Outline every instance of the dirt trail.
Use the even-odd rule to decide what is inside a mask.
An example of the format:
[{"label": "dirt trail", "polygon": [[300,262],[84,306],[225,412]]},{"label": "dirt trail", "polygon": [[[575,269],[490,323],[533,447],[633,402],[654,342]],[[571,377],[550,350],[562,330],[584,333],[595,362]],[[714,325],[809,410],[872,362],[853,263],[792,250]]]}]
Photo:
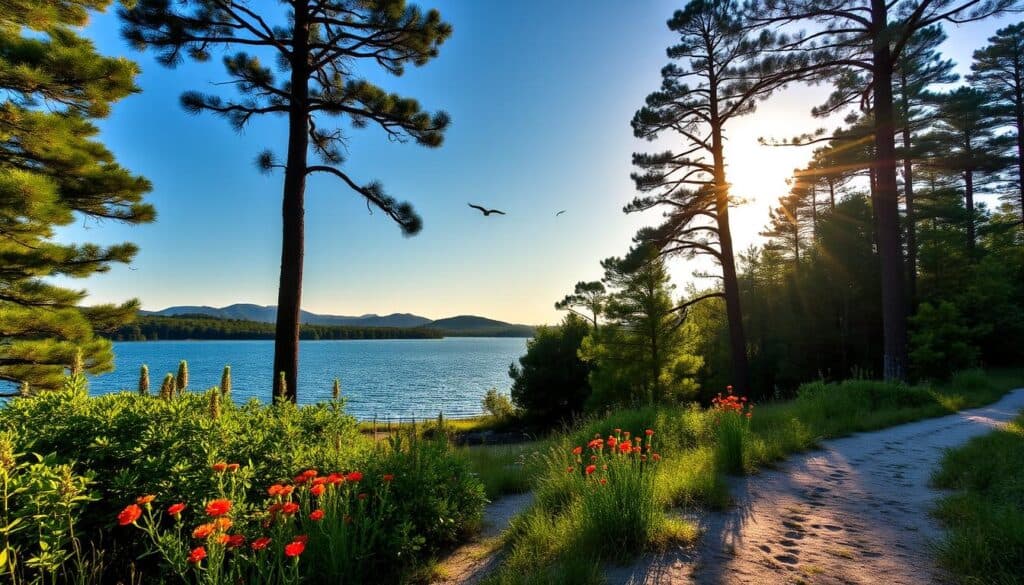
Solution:
[{"label": "dirt trail", "polygon": [[483,525],[481,531],[474,539],[452,552],[439,566],[439,577],[432,582],[436,585],[474,585],[493,570],[499,561],[498,548],[500,535],[508,526],[513,517],[526,509],[532,501],[532,493],[503,496],[485,507]]},{"label": "dirt trail", "polygon": [[936,567],[930,546],[941,534],[940,528],[928,513],[939,493],[927,485],[945,449],[955,447],[1014,418],[1024,407],[1024,388],[1010,393],[994,405],[822,443],[820,450],[792,457],[775,470],[732,480],[731,491],[737,504],[725,512],[706,515],[699,519],[704,534],[695,549],[674,551],[647,558],[629,567],[612,568],[608,573],[609,583],[634,585],[707,584],[778,584],[782,583],[920,585],[948,582],[946,576]]}]

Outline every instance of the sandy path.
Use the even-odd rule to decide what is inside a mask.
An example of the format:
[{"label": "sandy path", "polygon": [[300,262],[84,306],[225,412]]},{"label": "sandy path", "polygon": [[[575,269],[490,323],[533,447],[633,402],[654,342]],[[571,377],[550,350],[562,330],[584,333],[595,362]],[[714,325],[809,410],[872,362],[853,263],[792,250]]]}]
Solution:
[{"label": "sandy path", "polygon": [[500,559],[499,551],[500,535],[508,526],[513,517],[527,508],[532,501],[532,493],[503,496],[485,507],[483,524],[481,531],[474,539],[455,550],[439,565],[439,577],[432,582],[436,585],[473,585],[494,570]]},{"label": "sandy path", "polygon": [[670,551],[628,567],[613,568],[608,572],[609,584],[662,585],[680,583],[777,584],[786,583],[920,585],[948,582],[935,564],[929,545],[941,534],[939,525],[927,514],[939,493],[927,485],[945,449],[958,446],[1014,418],[1024,407],[1024,389],[1013,391],[993,405],[934,419],[930,419],[823,443],[820,450],[792,457],[775,470],[733,480],[731,488],[737,506],[721,513],[709,514],[698,519],[704,532],[696,549]]}]

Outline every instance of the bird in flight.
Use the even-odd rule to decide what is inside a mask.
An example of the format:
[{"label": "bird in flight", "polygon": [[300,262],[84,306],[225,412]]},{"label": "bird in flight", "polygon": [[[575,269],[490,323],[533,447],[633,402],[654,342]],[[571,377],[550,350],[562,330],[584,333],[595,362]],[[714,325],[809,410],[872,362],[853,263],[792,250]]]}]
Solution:
[{"label": "bird in flight", "polygon": [[565,213],[568,210],[560,210],[562,211],[558,211],[555,216],[557,217]]},{"label": "bird in flight", "polygon": [[488,216],[494,214],[506,215],[506,213],[502,211],[495,209],[487,209],[481,206],[470,203],[467,203],[469,207],[476,209],[483,213],[484,216]]}]

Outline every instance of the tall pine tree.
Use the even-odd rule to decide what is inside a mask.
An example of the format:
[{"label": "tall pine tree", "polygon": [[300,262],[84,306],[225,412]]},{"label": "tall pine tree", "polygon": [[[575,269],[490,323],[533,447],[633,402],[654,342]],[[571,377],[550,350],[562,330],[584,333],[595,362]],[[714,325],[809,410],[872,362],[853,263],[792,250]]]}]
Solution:
[{"label": "tall pine tree", "polygon": [[111,343],[95,335],[95,330],[111,330],[131,320],[138,306],[137,301],[86,308],[81,305],[87,293],[55,285],[48,277],[82,278],[111,269],[111,264],[131,262],[137,248],[129,243],[108,246],[57,242],[54,229],[80,219],[113,220],[136,224],[152,221],[156,212],[141,198],[151,188],[148,182],[118,165],[112,154],[96,139],[98,132],[92,121],[109,114],[111,104],[135,92],[136,65],[126,59],[105,57],[79,33],[92,11],[106,9],[110,0],[19,0],[0,4],[0,86],[5,91],[0,107],[0,342],[0,380],[19,387],[27,382],[29,389],[53,389],[81,355],[81,367],[90,374],[112,370]]},{"label": "tall pine tree", "polygon": [[974,86],[986,92],[995,102],[994,112],[1001,120],[1010,124],[1014,131],[1018,193],[1017,202],[1020,212],[1020,217],[1024,222],[1024,23],[1019,23],[998,30],[995,36],[989,39],[989,45],[976,51],[973,56],[972,72],[968,79]]},{"label": "tall pine tree", "polygon": [[[313,173],[329,174],[397,223],[406,235],[417,234],[423,223],[410,204],[387,195],[378,181],[359,182],[342,169],[347,137],[334,120],[347,117],[355,129],[373,125],[395,142],[410,141],[429,147],[440,146],[450,118],[444,112],[426,113],[416,100],[389,93],[359,75],[360,68],[375,65],[390,74],[401,75],[407,65],[423,66],[435,57],[452,30],[435,9],[425,12],[403,0],[298,0],[283,2],[274,14],[267,5],[243,0],[140,0],[122,11],[125,37],[140,49],[152,47],[165,65],[174,66],[186,56],[197,61],[209,61],[214,50],[239,51],[224,57],[224,66],[237,92],[227,97],[191,91],[182,95],[182,104],[190,113],[209,112],[225,117],[235,128],[243,128],[255,117],[268,114],[288,117],[288,132],[283,163],[269,149],[260,154],[257,161],[261,171],[284,170],[282,205],[283,232],[273,371],[274,395],[296,401],[300,315],[304,249],[304,203],[306,178]],[[311,152],[320,164],[309,162]]]},{"label": "tall pine tree", "polygon": [[640,170],[632,175],[638,190],[648,195],[635,199],[624,211],[633,212],[657,208],[665,209],[666,222],[654,229],[642,230],[637,236],[638,244],[655,246],[664,255],[709,255],[721,267],[722,289],[690,299],[678,307],[682,310],[700,300],[724,296],[729,325],[733,384],[739,392],[747,392],[751,385],[730,222],[730,197],[724,150],[726,126],[737,117],[751,113],[759,100],[765,99],[786,81],[798,77],[803,61],[797,54],[775,58],[776,37],[768,33],[750,37],[739,1],[692,0],[669,20],[668,27],[678,35],[678,44],[668,48],[667,55],[673,62],[663,68],[661,89],[647,96],[646,105],[635,114],[632,125],[636,137],[654,141],[667,134],[682,139],[678,149],[653,154],[635,153],[632,161]]}]

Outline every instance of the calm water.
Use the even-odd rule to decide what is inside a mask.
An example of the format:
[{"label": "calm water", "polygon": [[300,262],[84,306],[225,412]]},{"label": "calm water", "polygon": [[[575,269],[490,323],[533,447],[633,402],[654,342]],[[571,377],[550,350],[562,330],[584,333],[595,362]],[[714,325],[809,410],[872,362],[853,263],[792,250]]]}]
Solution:
[{"label": "calm water", "polygon": [[[435,417],[440,410],[449,418],[481,414],[480,401],[486,390],[493,387],[507,394],[512,383],[507,374],[509,365],[525,352],[526,338],[446,338],[431,340],[389,340],[301,341],[300,348],[299,402],[309,403],[330,399],[333,378],[340,377],[348,411],[359,418]],[[152,391],[157,390],[165,373],[175,372],[180,359],[188,360],[191,389],[204,389],[219,384],[223,365],[232,365],[233,392],[237,401],[246,401],[253,397],[266,401],[269,397],[274,343],[268,340],[253,341],[180,341],[124,342],[114,344],[116,371],[92,378],[91,389],[96,394],[137,388],[139,366],[149,365]]]}]

